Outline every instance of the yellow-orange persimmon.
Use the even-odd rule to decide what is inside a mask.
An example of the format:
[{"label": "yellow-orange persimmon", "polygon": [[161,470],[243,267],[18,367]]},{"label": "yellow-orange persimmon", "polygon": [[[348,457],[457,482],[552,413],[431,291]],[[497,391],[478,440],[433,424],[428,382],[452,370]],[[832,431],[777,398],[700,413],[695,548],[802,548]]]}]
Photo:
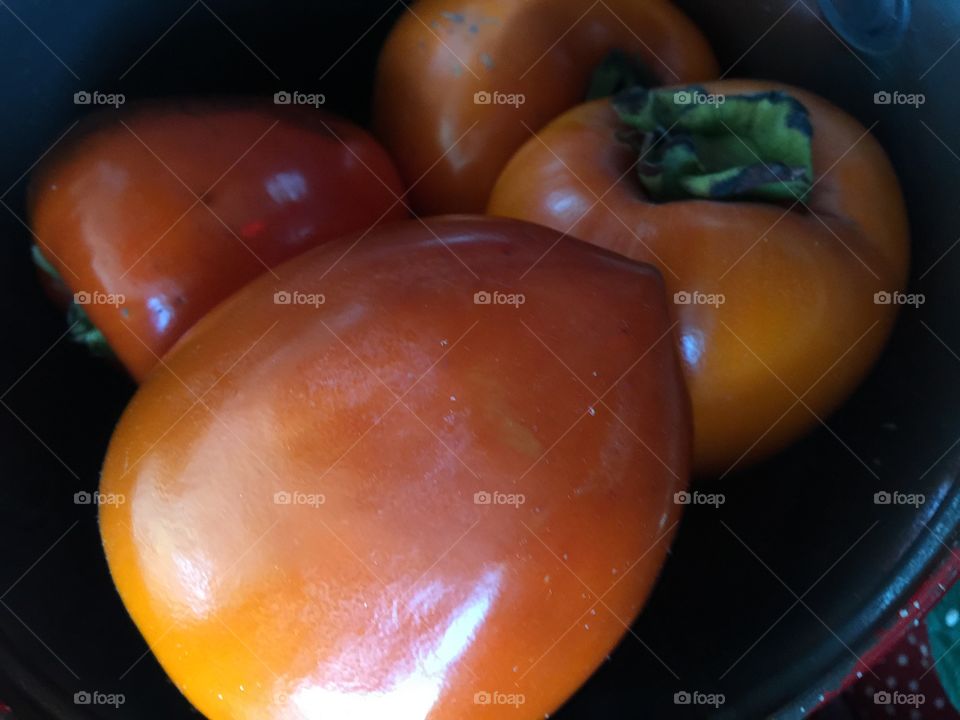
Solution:
[{"label": "yellow-orange persimmon", "polygon": [[[781,449],[832,411],[851,393],[877,358],[893,325],[897,307],[882,300],[905,285],[908,266],[908,225],[898,180],[881,146],[860,123],[824,99],[800,89],[769,82],[729,80],[663,91],[657,103],[704,104],[690,125],[704,124],[707,157],[691,166],[706,173],[718,154],[728,153],[753,168],[742,175],[777,177],[766,189],[790,185],[797,171],[761,158],[766,146],[749,119],[734,133],[733,97],[743,95],[747,104],[771,98],[798,101],[809,115],[792,119],[812,132],[810,190],[800,201],[787,192],[777,201],[726,198],[654,199],[640,181],[660,143],[671,143],[666,126],[639,139],[640,151],[621,141],[627,127],[609,99],[578,105],[554,121],[516,153],[497,182],[488,209],[493,214],[535,221],[627,256],[657,265],[664,276],[693,407],[695,467],[702,474],[725,472]],[[697,177],[650,176],[651,183],[686,182],[688,190],[714,177],[730,179],[722,173]],[[680,153],[700,142],[690,134],[674,139],[670,153]],[[707,108],[712,101],[717,112],[715,123]],[[690,109],[673,108],[678,119]]]},{"label": "yellow-orange persimmon", "polygon": [[511,716],[538,719],[555,710],[601,663],[643,606],[663,561],[680,512],[673,495],[686,486],[690,447],[687,400],[669,326],[662,284],[656,270],[531,224],[488,218],[452,218],[384,225],[355,245],[353,237],[315,248],[248,285],[190,330],[142,385],[115,430],[103,471],[101,490],[127,502],[100,506],[101,530],[110,570],[129,612],[175,684],[211,720],[314,718],[465,720],[492,717],[506,706],[483,704],[484,692],[522,696]]}]

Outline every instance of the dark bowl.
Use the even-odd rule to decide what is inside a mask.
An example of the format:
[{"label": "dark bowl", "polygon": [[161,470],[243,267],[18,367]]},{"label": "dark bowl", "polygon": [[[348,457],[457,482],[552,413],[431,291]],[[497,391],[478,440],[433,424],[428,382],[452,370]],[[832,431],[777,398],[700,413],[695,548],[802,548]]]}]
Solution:
[{"label": "dark bowl", "polygon": [[[734,0],[695,2],[681,3],[708,32],[726,69],[734,75],[781,79],[816,90],[856,115],[885,144],[900,175],[910,210],[914,242],[912,285],[927,302],[902,311],[893,340],[878,366],[850,402],[789,451],[726,482],[726,503],[719,509],[691,508],[655,594],[633,631],[583,689],[555,717],[565,720],[601,717],[798,717],[847,674],[954,540],[960,512],[956,474],[960,461],[960,326],[953,312],[960,306],[960,230],[953,182],[960,168],[960,94],[950,89],[960,62],[958,5],[925,2],[912,9],[903,0]],[[72,102],[76,91],[122,92],[130,99],[181,94],[270,94],[283,89],[324,92],[332,109],[364,122],[377,50],[402,3],[206,0],[166,3],[107,0],[4,0],[0,5],[1,107],[0,174],[2,245],[0,395],[0,697],[14,706],[18,718],[185,718],[195,714],[162,672],[121,605],[109,578],[99,543],[94,506],[74,503],[74,492],[94,489],[110,431],[135,387],[117,371],[64,339],[65,321],[44,299],[32,271],[24,206],[26,174],[86,108]],[[723,692],[727,701],[719,710],[674,704],[675,691]],[[126,701],[118,708],[75,704],[75,691],[122,693]],[[924,494],[920,508],[875,504],[874,493],[882,490]],[[875,91],[925,93],[922,107],[874,103]]]}]

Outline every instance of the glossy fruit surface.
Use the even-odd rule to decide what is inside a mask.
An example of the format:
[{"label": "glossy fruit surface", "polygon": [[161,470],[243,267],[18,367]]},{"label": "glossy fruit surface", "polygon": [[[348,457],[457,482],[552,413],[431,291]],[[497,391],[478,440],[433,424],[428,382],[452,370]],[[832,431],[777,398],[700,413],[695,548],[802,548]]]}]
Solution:
[{"label": "glossy fruit surface", "polygon": [[673,495],[686,487],[690,444],[687,403],[660,280],[653,269],[523,222],[461,217],[384,225],[356,244],[350,237],[309,251],[245,287],[186,334],[134,396],[111,441],[102,476],[102,503],[101,530],[112,575],[128,610],[174,683],[210,720],[276,718],[439,720],[500,717],[539,718],[556,709],[601,663],[642,607],[662,564],[681,509]]},{"label": "glossy fruit surface", "polygon": [[88,316],[132,375],[139,381],[181,334],[212,307],[255,276],[315,244],[374,225],[378,221],[406,217],[405,207],[395,199],[402,191],[396,169],[382,147],[360,127],[322,111],[254,102],[185,100],[152,103],[97,115],[71,131],[40,167],[32,181],[30,215],[39,250],[79,298]]},{"label": "glossy fruit surface", "polygon": [[656,203],[647,198],[635,174],[638,153],[616,138],[621,122],[607,100],[580,105],[554,121],[515,155],[496,184],[489,207],[490,213],[541,223],[629,257],[656,264],[664,275],[693,407],[695,467],[702,474],[723,474],[745,463],[771,455],[815,425],[847,398],[878,357],[893,324],[898,306],[890,299],[906,285],[909,256],[909,233],[904,203],[896,177],[882,148],[860,123],[823,99],[799,89],[767,82],[730,80],[703,84],[709,93],[727,96],[783,89],[806,105],[813,128],[814,187],[803,203],[691,200]]},{"label": "glossy fruit surface", "polygon": [[591,75],[611,51],[617,50],[640,60],[650,74],[661,83],[693,82],[717,77],[718,67],[707,41],[689,19],[667,0],[611,0],[599,3],[587,0],[467,0],[451,4],[445,0],[422,0],[413,4],[395,25],[381,53],[374,99],[376,132],[396,159],[416,210],[424,214],[483,211],[495,180],[510,157],[536,130],[586,97]]}]

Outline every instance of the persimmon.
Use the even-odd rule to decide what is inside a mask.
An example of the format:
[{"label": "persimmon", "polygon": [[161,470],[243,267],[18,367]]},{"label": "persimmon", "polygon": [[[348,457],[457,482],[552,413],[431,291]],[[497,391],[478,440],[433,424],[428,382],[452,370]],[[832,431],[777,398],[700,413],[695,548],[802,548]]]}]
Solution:
[{"label": "persimmon", "polygon": [[102,474],[101,495],[124,501],[100,506],[100,527],[112,577],[130,614],[174,684],[210,720],[284,718],[446,720],[511,716],[540,719],[557,708],[603,661],[642,607],[664,560],[681,508],[674,496],[686,487],[690,447],[689,411],[660,278],[654,269],[533,225],[507,220],[463,217],[399,223],[312,249],[249,284],[188,331],[137,391],[112,437]]},{"label": "persimmon", "polygon": [[719,71],[710,46],[696,26],[668,0],[488,0],[420,0],[412,4],[394,26],[381,52],[374,94],[374,129],[392,154],[407,185],[414,209],[424,214],[483,211],[496,178],[511,156],[532,134],[562,112],[584,100],[595,72],[615,53],[629,62],[623,64],[664,84],[701,81],[716,77]]},{"label": "persimmon", "polygon": [[142,379],[178,337],[217,303],[257,275],[313,245],[385,221],[407,217],[398,173],[384,149],[362,128],[324,111],[248,100],[183,100],[144,103],[91,116],[71,131],[38,168],[31,181],[29,216],[42,260],[70,289],[93,326],[136,380]]},{"label": "persimmon", "polygon": [[778,451],[820,421],[848,397],[876,360],[894,323],[897,305],[889,299],[906,284],[909,259],[909,229],[897,176],[879,143],[860,123],[824,99],[798,88],[762,81],[726,80],[693,87],[630,91],[615,101],[599,100],[572,108],[519,149],[498,180],[489,203],[489,213],[537,222],[629,257],[658,265],[664,276],[693,407],[695,467],[700,474],[722,474]]}]

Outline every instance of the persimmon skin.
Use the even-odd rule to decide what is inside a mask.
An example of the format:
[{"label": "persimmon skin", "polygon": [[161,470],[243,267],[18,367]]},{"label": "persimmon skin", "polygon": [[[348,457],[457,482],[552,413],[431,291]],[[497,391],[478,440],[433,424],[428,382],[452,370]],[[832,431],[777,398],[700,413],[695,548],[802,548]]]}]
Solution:
[{"label": "persimmon skin", "polygon": [[398,173],[384,149],[365,130],[322,110],[271,105],[253,100],[183,100],[148,103],[94,116],[73,129],[38,169],[30,184],[30,218],[39,249],[74,292],[122,296],[123,304],[89,304],[83,308],[134,378],[140,381],[183,332],[219,302],[254,277],[312,245],[385,221],[407,217],[406,208],[395,200],[402,192]]},{"label": "persimmon skin", "polygon": [[[668,0],[612,0],[597,5],[591,0],[465,0],[453,4],[445,0],[419,0],[397,21],[381,52],[374,94],[374,129],[396,159],[415,210],[421,213],[482,212],[499,173],[515,151],[536,131],[562,112],[584,100],[593,71],[613,49],[641,58],[650,72],[663,83],[694,82],[718,77],[719,69],[708,42],[692,22]],[[475,103],[476,92],[497,92],[524,96],[520,106]]]},{"label": "persimmon skin", "polygon": [[680,349],[693,407],[695,472],[701,476],[722,475],[774,454],[822,420],[851,394],[879,356],[896,317],[896,306],[875,303],[875,292],[902,290],[908,277],[910,231],[898,180],[882,148],[860,123],[822,98],[798,88],[762,81],[728,80],[703,84],[708,93],[727,94],[782,89],[799,99],[809,111],[814,132],[812,148],[816,183],[807,201],[812,214],[798,205],[791,210],[778,204],[694,200],[649,203],[635,175],[636,153],[613,136],[620,124],[608,101],[589,102],[564,113],[516,153],[498,180],[488,207],[491,214],[538,222],[635,259],[656,264],[664,275],[668,294],[697,291],[725,297],[722,305],[671,304],[672,317],[678,322]]},{"label": "persimmon skin", "polygon": [[[477,692],[523,694],[517,718],[541,718],[558,707],[605,658],[642,607],[663,562],[681,509],[673,495],[686,487],[690,447],[689,410],[657,271],[534,225],[491,218],[457,217],[384,225],[354,246],[352,238],[315,248],[247,286],[190,330],[142,385],[116,428],[103,469],[101,492],[123,495],[125,503],[100,506],[100,527],[110,569],[124,603],[164,668],[190,701],[210,720],[269,718],[452,720],[497,717],[505,707],[475,702]],[[519,307],[474,303],[474,293],[494,290],[526,296]],[[325,295],[323,305],[275,304],[275,291]],[[477,504],[476,492],[524,494],[522,504]],[[323,495],[323,502],[276,504],[277,492]]]}]

